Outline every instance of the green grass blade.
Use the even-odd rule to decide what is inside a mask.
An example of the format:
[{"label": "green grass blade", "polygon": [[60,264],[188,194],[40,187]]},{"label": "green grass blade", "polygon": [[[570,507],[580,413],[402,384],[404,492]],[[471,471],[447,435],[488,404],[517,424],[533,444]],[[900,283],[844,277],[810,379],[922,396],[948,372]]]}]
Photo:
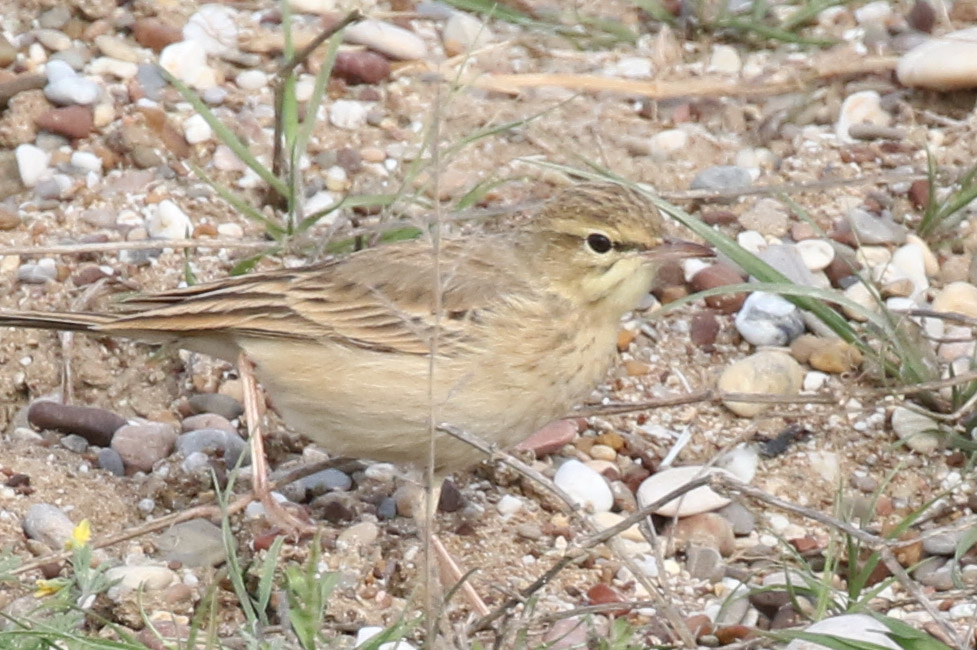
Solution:
[{"label": "green grass blade", "polygon": [[216,182],[201,168],[190,162],[191,168],[197,176],[203,180],[238,212],[247,218],[261,224],[269,235],[279,241],[287,232],[279,225],[268,218],[239,195],[235,193],[225,186]]}]

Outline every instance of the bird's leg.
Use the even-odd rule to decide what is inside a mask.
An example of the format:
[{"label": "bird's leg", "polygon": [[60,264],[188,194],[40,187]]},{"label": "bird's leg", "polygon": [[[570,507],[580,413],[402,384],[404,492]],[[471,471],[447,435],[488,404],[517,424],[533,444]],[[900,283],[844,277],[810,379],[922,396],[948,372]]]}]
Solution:
[{"label": "bird's leg", "polygon": [[[466,576],[434,531],[435,515],[441,492],[441,479],[436,479],[430,490],[420,490],[420,498],[415,501],[414,516],[420,538],[425,550],[425,557],[436,561],[440,578],[439,582],[443,589],[451,589]],[[459,588],[474,611],[480,616],[488,616],[490,610],[467,579]],[[428,567],[424,567],[428,572],[425,578],[425,584],[428,588],[425,600],[429,605],[434,602],[431,577]],[[436,607],[429,607],[429,611],[436,612]]]},{"label": "bird's leg", "polygon": [[242,384],[245,417],[250,445],[252,469],[252,496],[262,504],[268,521],[282,529],[299,535],[314,530],[314,526],[302,521],[289,512],[274,499],[269,488],[268,479],[268,470],[264,452],[263,436],[260,424],[260,410],[258,406],[259,392],[253,372],[253,364],[242,351],[239,356],[237,365]]}]

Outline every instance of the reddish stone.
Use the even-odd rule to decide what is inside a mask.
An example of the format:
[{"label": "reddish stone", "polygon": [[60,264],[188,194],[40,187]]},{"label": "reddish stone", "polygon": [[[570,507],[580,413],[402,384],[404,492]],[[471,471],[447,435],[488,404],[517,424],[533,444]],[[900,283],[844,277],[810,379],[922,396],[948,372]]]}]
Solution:
[{"label": "reddish stone", "polygon": [[[599,605],[621,603],[625,600],[623,596],[613,588],[607,584],[599,583],[587,590],[587,596],[588,602],[592,605]],[[622,609],[606,612],[610,615],[622,615],[627,613],[628,609]]]},{"label": "reddish stone", "polygon": [[721,645],[729,645],[736,641],[740,641],[754,636],[754,629],[744,625],[728,625],[716,629],[715,634]]},{"label": "reddish stone", "polygon": [[179,27],[169,24],[157,18],[142,18],[135,21],[132,28],[135,40],[141,45],[158,53],[168,45],[178,42],[183,40],[182,31]]},{"label": "reddish stone", "polygon": [[[701,291],[740,283],[745,280],[737,269],[718,262],[701,270],[692,279],[691,284],[694,291]],[[736,293],[708,297],[704,300],[709,307],[721,313],[732,313],[739,310],[748,295],[744,293]]]},{"label": "reddish stone", "polygon": [[700,347],[712,346],[715,342],[720,329],[720,325],[715,313],[711,310],[705,310],[694,315],[690,327],[690,338],[693,343]]},{"label": "reddish stone", "polygon": [[930,185],[928,180],[924,179],[920,179],[912,183],[908,192],[908,196],[914,207],[918,210],[925,209],[929,203]]},{"label": "reddish stone", "polygon": [[391,68],[387,59],[379,54],[363,50],[359,51],[338,52],[332,72],[333,76],[342,79],[351,85],[360,84],[374,84],[384,80],[389,76]]},{"label": "reddish stone", "polygon": [[576,423],[571,420],[557,420],[541,428],[515,447],[519,450],[532,450],[538,458],[557,451],[565,445],[571,443],[579,432]]},{"label": "reddish stone", "polygon": [[75,139],[86,138],[94,128],[93,115],[92,111],[88,106],[72,105],[53,109],[42,114],[35,119],[36,125],[41,129]]}]

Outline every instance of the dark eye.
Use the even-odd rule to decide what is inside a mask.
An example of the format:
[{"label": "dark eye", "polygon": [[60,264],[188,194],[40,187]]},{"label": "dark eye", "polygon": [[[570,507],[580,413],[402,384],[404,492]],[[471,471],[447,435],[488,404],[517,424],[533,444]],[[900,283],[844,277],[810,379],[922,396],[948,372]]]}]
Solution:
[{"label": "dark eye", "polygon": [[595,252],[601,254],[606,253],[612,249],[613,245],[610,239],[605,235],[598,233],[591,233],[586,240],[589,247]]}]

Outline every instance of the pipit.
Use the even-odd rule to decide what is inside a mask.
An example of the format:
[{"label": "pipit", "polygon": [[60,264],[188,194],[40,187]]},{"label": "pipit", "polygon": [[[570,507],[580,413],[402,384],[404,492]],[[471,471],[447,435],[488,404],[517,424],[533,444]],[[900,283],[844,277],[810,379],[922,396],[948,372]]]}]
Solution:
[{"label": "pipit", "polygon": [[[710,254],[705,247],[685,242],[665,243],[660,212],[639,193],[618,185],[585,183],[566,188],[545,204],[534,220],[511,232],[441,240],[436,256],[429,241],[410,241],[364,250],[344,258],[296,268],[233,278],[137,298],[120,314],[88,313],[0,312],[0,324],[70,330],[162,342],[233,361],[246,357],[285,423],[337,455],[420,466],[427,464],[431,423],[449,423],[504,448],[519,442],[545,424],[564,415],[597,385],[614,359],[620,318],[642,300],[663,260]],[[479,461],[482,452],[455,438],[437,432],[433,470],[437,479]]]}]

